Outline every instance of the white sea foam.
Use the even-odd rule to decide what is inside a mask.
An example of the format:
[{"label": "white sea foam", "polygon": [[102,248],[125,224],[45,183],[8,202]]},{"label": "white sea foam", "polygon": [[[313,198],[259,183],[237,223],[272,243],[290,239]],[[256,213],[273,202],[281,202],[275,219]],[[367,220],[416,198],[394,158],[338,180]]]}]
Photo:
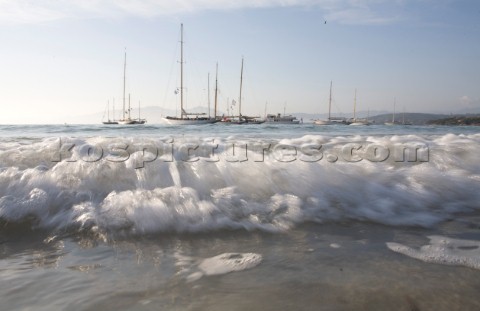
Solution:
[{"label": "white sea foam", "polygon": [[188,282],[192,282],[197,280],[204,276],[220,275],[232,272],[241,271],[253,268],[260,264],[262,261],[262,255],[254,253],[224,253],[222,254],[208,258],[196,258],[185,256],[177,253],[176,258],[177,262],[176,265],[180,270],[180,274],[185,275]]},{"label": "white sea foam", "polygon": [[[271,138],[263,141],[256,138],[237,140],[233,138],[198,138],[190,136],[175,140],[147,138],[87,138],[63,139],[62,144],[76,144],[71,153],[64,149],[59,155],[59,139],[40,139],[30,144],[0,143],[0,221],[16,223],[34,219],[34,226],[51,230],[94,230],[110,233],[140,234],[158,232],[193,232],[219,230],[227,228],[253,230],[282,231],[307,221],[322,222],[345,220],[362,220],[391,225],[408,225],[431,226],[460,212],[470,212],[480,209],[480,167],[477,162],[480,149],[480,135],[449,135],[440,136],[399,135],[395,136],[347,136],[331,137],[315,135],[277,140]],[[367,147],[372,145],[391,151],[390,157],[381,162],[369,156]],[[395,147],[402,151],[406,143],[419,147],[419,155],[416,160],[406,153],[404,161],[399,161],[400,153],[395,154]],[[312,162],[313,146],[319,146],[323,156]],[[100,161],[94,161],[99,149],[89,149],[88,146],[101,146],[104,152]],[[128,146],[128,160],[122,162],[122,146]],[[242,150],[244,145],[257,147]],[[238,147],[233,155],[233,143]],[[155,147],[158,151],[158,157],[155,161]],[[264,147],[269,145],[269,151],[262,151]]]},{"label": "white sea foam", "polygon": [[430,244],[423,246],[419,249],[412,248],[398,243],[390,242],[387,243],[387,247],[391,250],[413,258],[421,260],[425,262],[449,265],[464,266],[476,269],[480,269],[480,241],[454,239],[441,236],[429,236]]}]

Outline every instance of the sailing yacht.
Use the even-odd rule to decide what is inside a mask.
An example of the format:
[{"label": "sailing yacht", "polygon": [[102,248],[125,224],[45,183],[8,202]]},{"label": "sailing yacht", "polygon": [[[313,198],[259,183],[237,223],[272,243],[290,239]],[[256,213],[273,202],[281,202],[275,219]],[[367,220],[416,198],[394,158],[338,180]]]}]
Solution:
[{"label": "sailing yacht", "polygon": [[[125,96],[124,94],[123,115],[122,119],[118,120],[118,124],[123,125],[128,125],[137,124],[135,120],[131,119],[131,115],[130,100],[130,95],[129,93],[128,104],[128,110],[125,110]],[[125,116],[129,115],[128,116],[128,117]]]},{"label": "sailing yacht", "polygon": [[343,118],[335,117],[331,117],[331,112],[332,92],[332,80],[330,86],[329,106],[328,119],[324,120],[314,120],[314,124],[319,125],[326,125],[343,124],[347,124],[346,120]]},{"label": "sailing yacht", "polygon": [[216,64],[216,72],[215,85],[214,102],[214,118],[217,122],[221,121],[222,118],[218,116],[217,115],[218,97],[218,61]]},{"label": "sailing yacht", "polygon": [[266,121],[259,118],[261,117],[244,116],[241,112],[242,96],[243,78],[244,60],[242,56],[241,68],[240,81],[240,88],[238,104],[238,118],[237,116],[229,117],[223,117],[222,122],[230,124],[261,124],[265,122]]},{"label": "sailing yacht", "polygon": [[[107,121],[102,121],[103,124],[107,125],[118,124],[117,120],[116,122],[114,116],[113,114],[113,118],[111,121],[110,116],[110,107],[109,102],[108,100],[107,107]],[[113,109],[113,113],[114,111],[116,109]]]},{"label": "sailing yacht", "polygon": [[330,89],[329,104],[328,115],[328,119],[324,120],[319,120],[321,119],[314,120],[314,124],[319,125],[330,125],[332,124],[331,119],[331,108],[332,90],[332,82],[331,80]]},{"label": "sailing yacht", "polygon": [[[140,113],[141,109],[140,111],[140,102],[139,100],[138,111],[138,119],[134,119],[134,124],[144,124],[148,121],[146,119],[142,119]],[[130,107],[130,104],[129,105]]]},{"label": "sailing yacht", "polygon": [[394,98],[393,112],[392,117],[392,121],[390,122],[385,122],[384,125],[389,125],[387,126],[396,125],[395,120],[395,110],[396,102],[396,98]]},{"label": "sailing yacht", "polygon": [[122,115],[122,119],[117,120],[118,124],[123,125],[144,124],[146,121],[146,119],[140,119],[140,114],[138,120],[132,119],[131,116],[130,99],[130,95],[129,93],[128,100],[128,110],[126,110],[126,98],[125,94],[126,94],[125,90],[126,86],[126,52],[125,50],[124,62],[124,66],[123,87],[123,104]]},{"label": "sailing yacht", "polygon": [[357,91],[355,88],[354,105],[354,110],[353,117],[349,123],[349,125],[357,126],[362,125],[370,125],[370,121],[369,123],[368,119],[360,118],[357,119],[356,116],[356,107]]},{"label": "sailing yacht", "polygon": [[174,116],[167,116],[162,119],[167,123],[173,125],[196,125],[214,123],[218,121],[216,117],[206,117],[204,113],[187,113],[184,109],[184,98],[183,75],[183,63],[184,65],[183,56],[183,47],[184,43],[183,36],[183,24],[181,24],[181,37],[180,44],[181,42],[180,57],[180,86],[179,90],[180,96],[180,117]]},{"label": "sailing yacht", "polygon": [[242,56],[241,68],[240,81],[240,89],[238,105],[239,110],[238,111],[238,116],[230,116],[222,118],[221,122],[223,123],[234,124],[242,124],[246,123],[246,118],[243,117],[241,113],[241,108],[242,92],[243,76],[243,72],[244,60]]}]

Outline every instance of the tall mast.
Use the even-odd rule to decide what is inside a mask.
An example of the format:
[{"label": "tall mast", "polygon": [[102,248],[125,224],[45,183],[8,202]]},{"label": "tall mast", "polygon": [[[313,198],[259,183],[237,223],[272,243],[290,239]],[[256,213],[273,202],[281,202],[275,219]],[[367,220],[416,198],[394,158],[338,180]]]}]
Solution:
[{"label": "tall mast", "polygon": [[131,113],[130,98],[130,94],[128,94],[128,118],[130,121],[131,117]]},{"label": "tall mast", "polygon": [[126,76],[126,49],[125,47],[124,60],[124,69],[123,86],[123,120],[125,120],[125,103],[126,105],[125,99],[126,101],[125,94]]},{"label": "tall mast", "polygon": [[357,89],[355,89],[354,104],[354,110],[353,119],[355,122],[356,118],[356,107],[357,93]]},{"label": "tall mast", "polygon": [[107,118],[108,122],[110,122],[109,111],[109,106],[110,108],[109,104],[109,100],[108,99],[107,110]]},{"label": "tall mast", "polygon": [[242,56],[241,71],[240,82],[240,86],[239,103],[239,120],[240,122],[241,112],[241,108],[242,92],[243,76],[243,70],[244,60]]},{"label": "tall mast", "polygon": [[214,108],[214,117],[216,120],[217,116],[217,106],[218,82],[218,61],[216,64],[216,73],[215,90]]},{"label": "tall mast", "polygon": [[113,97],[113,111],[112,109],[113,119],[111,120],[115,121],[115,100]]},{"label": "tall mast", "polygon": [[138,108],[139,106],[138,111],[138,116],[139,122],[141,118],[140,115],[140,102],[139,100],[139,104]]},{"label": "tall mast", "polygon": [[329,109],[328,118],[330,121],[331,117],[331,109],[332,93],[332,82],[331,80],[330,89],[329,104]]},{"label": "tall mast", "polygon": [[230,104],[228,96],[227,99],[227,116],[230,116]]},{"label": "tall mast", "polygon": [[183,102],[183,43],[184,45],[183,36],[183,22],[181,25],[181,42],[180,40],[181,46],[181,50],[180,69],[180,88],[181,106],[181,118],[182,120],[184,115]]},{"label": "tall mast", "polygon": [[208,116],[209,120],[211,118],[210,111],[210,81],[209,83],[210,79],[210,73],[208,73],[208,79],[207,88],[208,104]]},{"label": "tall mast", "polygon": [[395,111],[396,101],[396,97],[394,97],[394,103],[393,112],[392,119],[392,123],[395,123]]}]

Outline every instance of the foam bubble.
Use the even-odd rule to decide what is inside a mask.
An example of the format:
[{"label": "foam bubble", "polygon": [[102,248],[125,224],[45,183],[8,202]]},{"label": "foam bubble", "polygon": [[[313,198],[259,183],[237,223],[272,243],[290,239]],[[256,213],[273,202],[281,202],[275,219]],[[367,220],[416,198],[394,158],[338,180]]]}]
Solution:
[{"label": "foam bubble", "polygon": [[480,269],[480,241],[455,239],[441,236],[429,236],[430,243],[421,247],[420,249],[411,248],[402,244],[391,242],[386,243],[388,248],[393,251],[425,262],[448,265],[464,266],[476,269]]}]

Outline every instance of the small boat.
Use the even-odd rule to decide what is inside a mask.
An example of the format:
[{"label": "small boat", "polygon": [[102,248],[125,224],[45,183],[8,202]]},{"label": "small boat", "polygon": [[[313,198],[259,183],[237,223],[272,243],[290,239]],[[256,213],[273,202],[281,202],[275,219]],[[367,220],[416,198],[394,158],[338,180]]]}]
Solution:
[{"label": "small boat", "polygon": [[277,115],[273,114],[268,114],[266,117],[266,123],[285,124],[298,124],[301,122],[297,118],[291,115],[281,115],[279,112]]},{"label": "small boat", "polygon": [[279,112],[277,115],[273,114],[267,114],[265,118],[265,122],[267,123],[284,124],[298,124],[301,122],[297,118],[291,115],[286,115],[286,104],[284,107],[284,112],[282,116]]},{"label": "small boat", "polygon": [[183,24],[181,24],[181,38],[180,42],[181,46],[180,51],[180,87],[178,91],[180,94],[180,117],[174,116],[167,116],[162,119],[167,123],[173,125],[197,125],[215,123],[219,121],[216,117],[207,117],[205,113],[189,113],[185,111],[184,107],[184,97],[183,74],[183,63],[184,65],[183,56],[183,47],[184,43],[183,38]]},{"label": "small boat", "polygon": [[244,116],[245,122],[247,124],[260,124],[265,123],[265,120],[261,119],[257,115],[257,117]]}]

